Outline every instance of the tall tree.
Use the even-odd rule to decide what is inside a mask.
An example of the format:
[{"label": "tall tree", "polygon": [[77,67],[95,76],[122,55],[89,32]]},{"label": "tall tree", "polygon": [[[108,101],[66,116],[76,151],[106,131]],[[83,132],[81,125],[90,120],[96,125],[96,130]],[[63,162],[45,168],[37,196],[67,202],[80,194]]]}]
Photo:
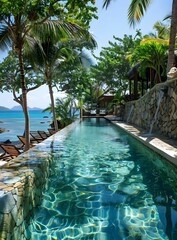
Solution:
[{"label": "tall tree", "polygon": [[[74,41],[67,39],[61,39],[58,43],[54,44],[52,38],[48,37],[48,41],[42,42],[40,46],[36,44],[36,54],[31,53],[33,54],[30,56],[31,61],[35,68],[36,68],[42,72],[49,90],[49,92],[53,117],[54,126],[56,131],[58,130],[58,126],[56,117],[54,97],[53,94],[53,87],[58,83],[60,83],[61,79],[61,70],[68,68],[67,69],[68,72],[71,72],[71,69],[73,69],[73,66],[76,71],[77,69],[76,65],[73,64],[73,62],[77,64],[78,63],[80,58],[79,55],[79,51],[77,48],[77,52],[74,48],[78,47],[77,46],[77,41],[72,42]],[[88,46],[93,48],[95,46],[94,41],[91,37],[91,42],[85,39],[86,43],[90,45]],[[78,42],[79,49],[80,47],[81,49],[84,45],[83,37],[82,39],[82,43],[80,46]]]},{"label": "tall tree", "polygon": [[70,54],[69,49],[67,49],[60,43],[54,45],[51,40],[49,37],[48,41],[41,43],[41,46],[36,45],[36,54],[33,54],[33,51],[30,57],[32,65],[33,65],[34,69],[35,69],[39,71],[43,74],[45,81],[48,87],[50,97],[51,105],[51,112],[52,112],[55,131],[58,131],[58,127],[55,109],[55,106],[53,92],[53,88],[56,84],[57,81],[58,83],[59,73],[60,67],[64,61],[68,58]]},{"label": "tall tree", "polygon": [[28,110],[27,105],[27,98],[26,83],[24,71],[24,56],[23,56],[25,41],[28,40],[28,45],[29,47],[33,45],[34,40],[37,41],[37,36],[47,36],[44,34],[47,30],[52,37],[58,38],[62,36],[66,37],[67,36],[74,37],[86,35],[86,31],[80,27],[72,21],[63,17],[67,14],[63,14],[65,7],[60,1],[55,1],[51,0],[47,1],[23,0],[17,0],[13,2],[9,0],[0,0],[0,6],[1,4],[0,13],[0,47],[2,50],[11,47],[18,56],[20,73],[21,79],[21,84],[23,105],[23,109],[25,117],[25,133],[26,141],[25,150],[28,150],[30,146],[30,139],[29,135],[30,131],[30,123]]},{"label": "tall tree", "polygon": [[122,93],[126,91],[127,85],[127,73],[130,71],[131,67],[129,60],[129,57],[137,46],[139,46],[142,37],[140,32],[137,32],[136,36],[134,37],[130,35],[124,35],[123,39],[115,37],[114,38],[115,42],[109,42],[109,47],[105,47],[101,52],[99,57],[97,57],[97,65],[93,66],[91,69],[92,74],[92,78],[94,78],[100,87],[104,87],[106,92],[109,89],[113,89],[116,91],[121,91]]},{"label": "tall tree", "polygon": [[[169,47],[168,52],[167,71],[167,72],[174,66],[175,60],[175,46],[177,27],[177,0],[173,0],[172,5],[171,23],[170,30]],[[140,21],[152,1],[153,0],[132,0],[128,10],[128,17],[130,25],[135,25],[135,23]],[[107,8],[112,1],[113,0],[104,0],[103,7],[105,7]]]},{"label": "tall tree", "polygon": [[[15,56],[11,50],[8,55],[4,60],[4,61],[0,63],[0,91],[5,92],[3,91],[11,92],[13,93],[14,101],[15,101],[22,106],[23,106],[22,96],[21,91],[20,76],[20,72],[18,66],[18,60],[16,56],[16,54]],[[45,83],[42,75],[40,72],[34,71],[28,61],[25,58],[25,67],[24,71],[26,82],[27,90],[27,94],[28,92],[36,89]]]}]

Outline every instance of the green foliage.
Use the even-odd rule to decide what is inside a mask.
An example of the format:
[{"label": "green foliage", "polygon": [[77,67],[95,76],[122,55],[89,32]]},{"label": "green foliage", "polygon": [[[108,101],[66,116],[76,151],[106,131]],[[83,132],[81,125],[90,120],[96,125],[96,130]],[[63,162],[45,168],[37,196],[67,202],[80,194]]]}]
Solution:
[{"label": "green foliage", "polygon": [[140,62],[140,69],[139,67],[140,75],[143,77],[145,77],[145,72],[147,68],[151,68],[155,70],[156,74],[155,79],[156,77],[156,83],[159,82],[161,82],[161,77],[166,75],[166,71],[167,53],[168,47],[166,44],[162,44],[154,41],[152,42],[147,42],[142,44],[136,48],[132,56],[132,61],[135,65],[135,63]]},{"label": "green foliage", "polygon": [[123,94],[121,89],[119,89],[119,90],[115,92],[114,99],[113,98],[112,102],[109,103],[107,107],[108,112],[113,110],[115,108],[113,107],[119,105],[124,104],[124,94]]},{"label": "green foliage", "polygon": [[142,37],[140,31],[136,31],[138,32],[134,38],[130,35],[124,35],[124,39],[114,37],[115,41],[116,42],[109,42],[110,46],[105,48],[101,51],[100,55],[101,56],[96,58],[98,62],[96,66],[92,67],[91,71],[92,73],[92,77],[102,89],[105,88],[113,89],[118,90],[125,90],[127,87],[127,74],[131,68],[131,66],[129,60],[130,56],[134,50],[140,43]]},{"label": "green foliage", "polygon": [[60,98],[56,99],[56,112],[57,116],[63,125],[67,125],[74,121],[74,120],[77,116],[76,111],[77,113],[78,108],[76,103],[72,96],[68,96],[67,97],[61,100]]},{"label": "green foliage", "polygon": [[[14,1],[8,0],[0,0],[0,25],[1,23],[0,32],[0,48],[4,50],[6,48],[10,47],[18,55],[22,94],[21,103],[23,107],[25,118],[25,125],[26,141],[25,150],[28,150],[30,145],[29,136],[30,129],[29,120],[29,115],[27,105],[27,99],[26,82],[24,69],[25,69],[24,57],[23,55],[25,43],[26,41],[28,46],[33,47],[34,43],[38,42],[40,46],[40,41],[45,42],[48,38],[52,39],[52,43],[55,43],[61,40],[61,38],[73,39],[82,40],[83,42],[87,41],[94,45],[95,42],[92,36],[86,29],[86,20],[88,23],[93,16],[89,4],[90,1],[87,1],[85,7],[89,7],[90,11],[87,12],[88,16],[84,13],[84,19],[81,24],[82,17],[81,19],[82,13],[77,19],[73,14],[74,9],[67,9],[67,1],[59,1],[51,0],[47,1],[37,0],[18,0]],[[49,86],[50,96],[52,95],[51,77]],[[57,125],[55,119],[55,113],[53,116],[55,125],[57,131]],[[51,97],[52,106],[54,109],[54,102]],[[72,19],[67,17],[72,13]],[[80,25],[78,24],[80,21]]]},{"label": "green foliage", "polygon": [[167,24],[162,23],[162,22],[159,21],[155,23],[153,27],[153,28],[157,33],[157,37],[163,39],[169,39],[170,33],[170,26]]},{"label": "green foliage", "polygon": [[[167,72],[176,64],[175,57],[175,44],[176,40],[177,22],[177,0],[173,0],[172,2],[171,21],[170,28],[169,47],[168,55],[166,72]],[[135,23],[139,22],[144,14],[146,12],[152,1],[153,0],[132,0],[129,6],[128,11],[128,17],[130,25],[135,25]],[[103,6],[106,7],[113,1],[109,0],[104,0],[103,2]]]},{"label": "green foliage", "polygon": [[[134,26],[136,22],[139,22],[144,14],[147,10],[147,9],[152,1],[153,0],[132,0],[129,6],[128,11],[128,18],[130,25],[133,25]],[[103,7],[109,8],[107,7],[109,6],[111,2],[114,2],[111,0],[104,0],[103,3]]]},{"label": "green foliage", "polygon": [[[18,62],[18,58],[12,53],[14,52],[9,52],[8,56],[4,59],[4,61],[0,63],[0,91],[6,91],[11,92],[16,91],[14,92],[20,93],[21,91],[21,85],[20,72],[18,67],[19,63]],[[27,87],[27,91],[31,89],[35,88],[35,89],[43,84],[44,82],[42,75],[38,72],[36,71],[34,72],[29,63],[26,59],[25,62],[25,74]]]},{"label": "green foliage", "polygon": [[80,21],[82,25],[86,26],[86,28],[89,28],[89,25],[91,21],[93,18],[98,19],[97,14],[96,16],[97,10],[97,8],[93,5],[95,5],[95,1],[93,0],[86,0],[82,1],[78,0],[69,0],[66,5],[68,12],[69,12],[68,17],[72,18],[74,17],[75,19]]},{"label": "green foliage", "polygon": [[52,0],[45,1],[37,0],[17,0],[13,1],[9,0],[0,0],[1,9],[0,10],[0,14],[7,16],[11,15],[16,16],[20,14],[18,13],[25,15],[28,20],[34,22],[40,21],[43,18],[55,17],[55,18],[59,16],[60,20],[65,20],[74,19],[81,23],[82,27],[89,27],[89,24],[92,19],[93,18],[97,18],[97,17],[96,13],[97,9],[94,5],[94,1],[90,0],[82,1],[74,0],[66,1],[56,0],[58,1]]},{"label": "green foliage", "polygon": [[60,86],[62,90],[71,95],[75,98],[79,100],[85,98],[85,96],[89,93],[89,89],[91,85],[90,73],[81,64],[74,62],[73,63],[69,62],[66,64],[62,65],[61,70],[60,79]]},{"label": "green foliage", "polygon": [[130,25],[133,25],[134,26],[136,22],[139,22],[144,15],[144,14],[147,10],[149,6],[152,1],[153,0],[132,0],[128,9],[128,17]]},{"label": "green foliage", "polygon": [[[89,24],[91,20],[95,15],[96,10],[93,6],[91,1],[85,1],[84,4],[74,5],[72,3],[76,1],[67,1],[69,2],[49,0],[44,2],[40,0],[17,0],[14,2],[6,0],[0,0],[0,3],[2,3],[0,10],[0,25],[1,23],[0,32],[0,46],[2,50],[8,47],[12,47],[17,53],[22,46],[23,48],[26,41],[30,47],[32,46],[34,41],[39,43],[39,39],[43,41],[49,37],[53,39],[53,42],[55,38],[55,43],[64,39],[72,39],[81,41],[86,44],[86,43],[92,47],[96,47],[96,42],[91,34],[86,30],[89,28]],[[79,16],[75,13],[78,12]]]},{"label": "green foliage", "polygon": [[20,84],[20,80],[18,76],[18,60],[11,52],[4,60],[4,61],[0,63],[0,90],[3,91],[12,91],[14,84],[19,88]]},{"label": "green foliage", "polygon": [[[60,127],[62,128],[73,122],[77,117],[78,116],[77,112],[79,109],[79,107],[76,102],[72,96],[67,95],[65,98],[61,99],[57,98],[56,100],[55,109],[57,119],[60,123]],[[51,107],[47,107],[49,108],[44,109],[44,111],[52,111]]]}]

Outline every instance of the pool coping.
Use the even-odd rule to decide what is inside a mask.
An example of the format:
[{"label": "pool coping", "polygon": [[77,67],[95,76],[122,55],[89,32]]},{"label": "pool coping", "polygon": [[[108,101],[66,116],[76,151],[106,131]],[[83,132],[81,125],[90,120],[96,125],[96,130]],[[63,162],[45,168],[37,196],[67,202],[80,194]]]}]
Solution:
[{"label": "pool coping", "polygon": [[112,119],[109,117],[105,117],[106,119],[110,121],[115,125],[119,127],[125,131],[139,141],[166,159],[176,167],[177,167],[177,141],[174,140],[160,135],[156,133],[149,134],[146,130],[139,128],[136,126],[128,124],[124,122],[115,120],[114,118]]}]

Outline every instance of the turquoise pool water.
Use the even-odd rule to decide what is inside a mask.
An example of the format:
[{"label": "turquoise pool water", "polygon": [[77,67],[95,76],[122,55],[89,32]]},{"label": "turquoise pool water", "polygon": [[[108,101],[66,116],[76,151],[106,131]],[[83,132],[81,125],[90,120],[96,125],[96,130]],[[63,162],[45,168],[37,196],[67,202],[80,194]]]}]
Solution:
[{"label": "turquoise pool water", "polygon": [[176,169],[155,154],[150,151],[124,132],[115,127],[103,119],[86,119],[77,125],[73,132],[67,136],[64,140],[57,143],[52,150],[52,155],[54,160],[51,169],[51,173],[46,191],[43,194],[43,201],[40,207],[37,208],[31,220],[31,224],[28,230],[29,239],[42,240],[57,239],[62,240],[67,239],[92,240],[148,240],[152,239],[156,240],[177,239],[177,206],[176,202],[177,196],[177,173]]}]

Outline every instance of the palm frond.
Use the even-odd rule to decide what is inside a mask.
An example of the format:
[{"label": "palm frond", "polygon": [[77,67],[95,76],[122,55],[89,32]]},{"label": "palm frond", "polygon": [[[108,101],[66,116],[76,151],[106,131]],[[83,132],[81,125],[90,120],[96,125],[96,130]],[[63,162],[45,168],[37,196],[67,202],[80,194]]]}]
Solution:
[{"label": "palm frond", "polygon": [[107,9],[111,2],[111,0],[104,0],[103,4],[103,8],[106,8]]},{"label": "palm frond", "polygon": [[46,21],[39,25],[34,25],[32,29],[33,33],[39,37],[42,41],[45,41],[46,38],[50,36],[50,38],[51,38],[57,42],[58,42],[59,39],[61,41],[67,39],[77,39],[81,40],[86,39],[91,43],[93,47],[96,47],[97,44],[95,40],[91,34],[86,30],[82,28],[77,24],[76,23],[68,22],[57,20],[46,20]]},{"label": "palm frond", "polygon": [[140,21],[142,17],[146,11],[150,4],[152,0],[132,0],[132,1],[128,9],[128,18],[130,25],[136,26],[135,25],[135,23]]},{"label": "palm frond", "polygon": [[171,16],[172,18],[171,14],[168,14],[163,20],[163,21],[170,20],[171,20]]},{"label": "palm frond", "polygon": [[30,37],[32,36],[27,35],[25,39],[24,50],[24,55],[28,60],[29,58],[30,63],[34,66],[37,61],[42,68],[44,64],[45,54],[45,53],[40,41],[35,37]]},{"label": "palm frond", "polygon": [[5,50],[6,50],[12,46],[12,43],[11,38],[9,34],[9,28],[7,26],[3,25],[1,25],[0,28],[0,49],[4,51]]},{"label": "palm frond", "polygon": [[159,39],[160,38],[165,39],[169,38],[170,34],[170,26],[162,23],[162,22],[159,21],[155,23],[153,27],[153,29],[155,29],[157,31]]}]

